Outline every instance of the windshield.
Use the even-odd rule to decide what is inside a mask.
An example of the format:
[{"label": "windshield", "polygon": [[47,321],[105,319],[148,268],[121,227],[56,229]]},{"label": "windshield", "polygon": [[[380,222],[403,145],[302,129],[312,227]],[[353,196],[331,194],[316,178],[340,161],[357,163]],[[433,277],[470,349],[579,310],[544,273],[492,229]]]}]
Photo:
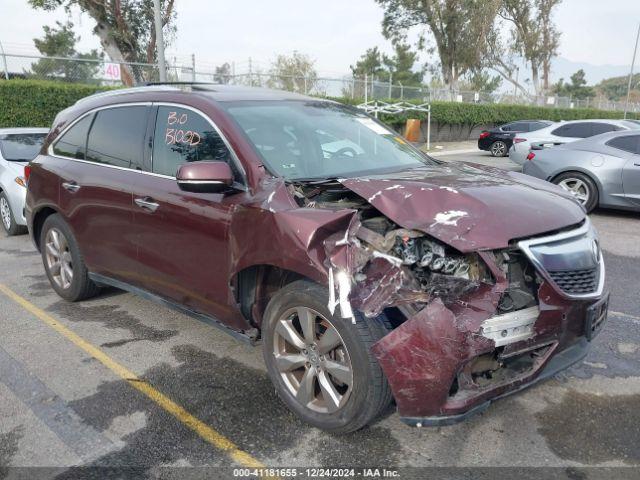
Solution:
[{"label": "windshield", "polygon": [[0,151],[4,159],[8,161],[21,161],[26,162],[30,161],[37,156],[43,144],[45,138],[47,133],[30,133],[28,134],[8,134],[0,135]]},{"label": "windshield", "polygon": [[265,165],[271,172],[288,180],[349,177],[403,170],[437,163],[411,146],[407,141],[358,110],[325,101],[248,101],[224,103],[228,112],[239,125],[262,158]]}]

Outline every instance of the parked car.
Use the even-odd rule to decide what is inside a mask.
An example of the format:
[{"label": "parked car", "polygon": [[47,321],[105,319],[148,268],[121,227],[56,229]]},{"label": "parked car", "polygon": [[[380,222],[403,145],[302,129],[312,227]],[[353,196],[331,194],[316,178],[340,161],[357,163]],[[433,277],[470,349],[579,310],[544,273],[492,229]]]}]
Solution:
[{"label": "parked car", "polygon": [[65,300],[78,301],[96,295],[103,284],[131,291],[191,315],[250,343],[261,343],[269,376],[284,404],[308,423],[333,432],[354,431],[373,421],[395,399],[401,419],[409,425],[441,425],[459,421],[486,408],[492,400],[537,382],[582,359],[606,317],[608,297],[597,234],[574,196],[555,185],[517,173],[466,164],[444,164],[425,155],[382,124],[355,108],[292,93],[234,86],[163,86],[113,91],[84,99],[58,115],[42,154],[28,165],[27,215],[30,231],[53,289]]},{"label": "parked car", "polygon": [[527,156],[532,146],[538,146],[545,145],[550,146],[559,145],[572,142],[604,133],[613,131],[634,130],[640,129],[640,124],[624,120],[613,120],[605,119],[603,120],[579,120],[562,122],[548,126],[533,133],[525,135],[518,135],[514,138],[512,147],[509,151],[509,156],[510,160],[519,165],[524,165],[527,160]]},{"label": "parked car", "polygon": [[489,151],[493,157],[498,157],[507,156],[515,135],[519,133],[526,133],[538,130],[546,127],[554,123],[546,120],[522,120],[520,121],[512,122],[481,133],[478,140],[478,147],[480,150]]},{"label": "parked car", "polygon": [[573,193],[588,212],[597,206],[633,210],[640,210],[640,131],[622,131],[603,134],[557,147],[532,150],[523,168],[523,173],[552,182]]},{"label": "parked car", "polygon": [[23,176],[24,172],[24,166],[39,153],[49,129],[37,128],[5,128],[0,130],[0,216],[2,225],[7,235],[15,235],[26,232],[26,221],[24,213],[24,207],[26,192],[26,184]]}]

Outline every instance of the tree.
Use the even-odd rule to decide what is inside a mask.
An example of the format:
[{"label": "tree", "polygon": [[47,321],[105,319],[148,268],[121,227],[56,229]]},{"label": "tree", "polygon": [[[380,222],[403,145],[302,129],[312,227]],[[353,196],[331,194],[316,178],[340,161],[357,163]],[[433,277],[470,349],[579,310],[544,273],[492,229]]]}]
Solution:
[{"label": "tree", "polygon": [[[502,0],[499,16],[512,26],[510,42],[511,52],[523,58],[528,64],[531,70],[531,79],[536,96],[548,91],[549,85],[550,65],[552,60],[557,54],[560,34],[557,30],[552,20],[553,10],[562,0]],[[491,67],[514,84],[524,90],[513,78],[513,62],[509,63],[500,60],[500,56],[505,57],[505,48],[500,45],[500,36],[494,32],[492,36],[493,42],[491,52]],[[541,86],[540,77],[541,70],[543,82]]]},{"label": "tree", "polygon": [[[48,57],[64,57],[72,59],[101,59],[102,55],[95,49],[88,53],[81,53],[74,49],[78,40],[73,31],[73,22],[56,22],[57,28],[43,25],[44,37],[34,39],[34,44],[41,54]],[[39,78],[53,78],[71,82],[77,82],[88,83],[92,81],[99,67],[98,63],[45,58],[41,58],[30,67],[33,75]]]},{"label": "tree", "polygon": [[381,80],[385,80],[389,76],[383,67],[383,57],[377,46],[366,50],[366,51],[355,64],[350,66],[354,78],[362,79],[366,75],[371,78],[375,78]]},{"label": "tree", "polygon": [[294,51],[291,56],[283,55],[278,55],[272,64],[269,71],[270,77],[267,84],[270,88],[274,88],[296,92],[308,93],[315,88],[318,80],[318,76],[314,66],[316,62],[312,60],[306,55]]},{"label": "tree", "polygon": [[222,84],[228,84],[231,79],[231,66],[227,61],[223,64],[215,67],[214,82]]},{"label": "tree", "polygon": [[[489,35],[500,5],[500,0],[375,0],[384,8],[383,31],[385,37],[398,41],[405,41],[409,31],[418,27],[423,37],[429,33],[434,39],[439,58],[442,78],[448,87],[457,88],[459,78],[472,69],[480,67]],[[423,46],[425,41],[421,41],[418,46]]]},{"label": "tree", "polygon": [[[156,41],[153,10],[153,0],[28,0],[34,8],[51,11],[61,7],[69,11],[72,7],[76,6],[95,20],[96,25],[93,31],[98,37],[103,49],[112,61],[122,63],[156,63]],[[127,85],[152,79],[156,72],[140,66],[122,65],[122,80]],[[170,41],[175,33],[175,21],[174,0],[161,0],[161,10],[162,22],[167,40]]]},{"label": "tree", "polygon": [[414,70],[418,55],[409,44],[399,42],[394,45],[394,54],[391,58],[383,54],[382,61],[390,75],[390,78],[393,83],[399,83],[405,86],[418,86],[422,85],[424,74],[424,67],[417,71]]},{"label": "tree", "polygon": [[584,70],[580,69],[570,77],[570,83],[565,83],[562,77],[553,87],[553,93],[560,96],[568,96],[574,99],[583,99],[595,97],[595,92],[593,87],[589,87],[588,88]]}]

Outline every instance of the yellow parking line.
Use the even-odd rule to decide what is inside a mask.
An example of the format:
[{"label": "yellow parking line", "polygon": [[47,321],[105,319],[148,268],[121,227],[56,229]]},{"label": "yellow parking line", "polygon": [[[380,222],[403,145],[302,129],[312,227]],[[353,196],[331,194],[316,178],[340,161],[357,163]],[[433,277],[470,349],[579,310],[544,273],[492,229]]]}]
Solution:
[{"label": "yellow parking line", "polygon": [[120,377],[125,380],[133,387],[145,395],[196,433],[204,440],[224,452],[238,464],[246,467],[257,468],[264,468],[263,464],[248,453],[241,450],[229,439],[191,414],[148,383],[111,358],[101,350],[85,340],[77,334],[60,323],[45,312],[14,292],[5,285],[0,283],[0,291],[44,323],[65,337],[75,345],[86,352]]}]

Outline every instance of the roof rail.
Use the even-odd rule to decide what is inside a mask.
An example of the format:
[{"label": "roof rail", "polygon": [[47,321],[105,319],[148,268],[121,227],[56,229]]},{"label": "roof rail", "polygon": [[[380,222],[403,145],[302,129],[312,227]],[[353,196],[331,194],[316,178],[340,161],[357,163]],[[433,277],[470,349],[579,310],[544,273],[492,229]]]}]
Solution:
[{"label": "roof rail", "polygon": [[[98,92],[82,98],[77,101],[76,100],[76,104],[81,103],[85,101],[103,97],[122,95],[144,91],[147,91],[151,88],[163,89],[163,85],[150,85],[148,86],[139,86],[121,89],[109,90]],[[166,85],[165,88],[170,86],[171,85]]]}]

